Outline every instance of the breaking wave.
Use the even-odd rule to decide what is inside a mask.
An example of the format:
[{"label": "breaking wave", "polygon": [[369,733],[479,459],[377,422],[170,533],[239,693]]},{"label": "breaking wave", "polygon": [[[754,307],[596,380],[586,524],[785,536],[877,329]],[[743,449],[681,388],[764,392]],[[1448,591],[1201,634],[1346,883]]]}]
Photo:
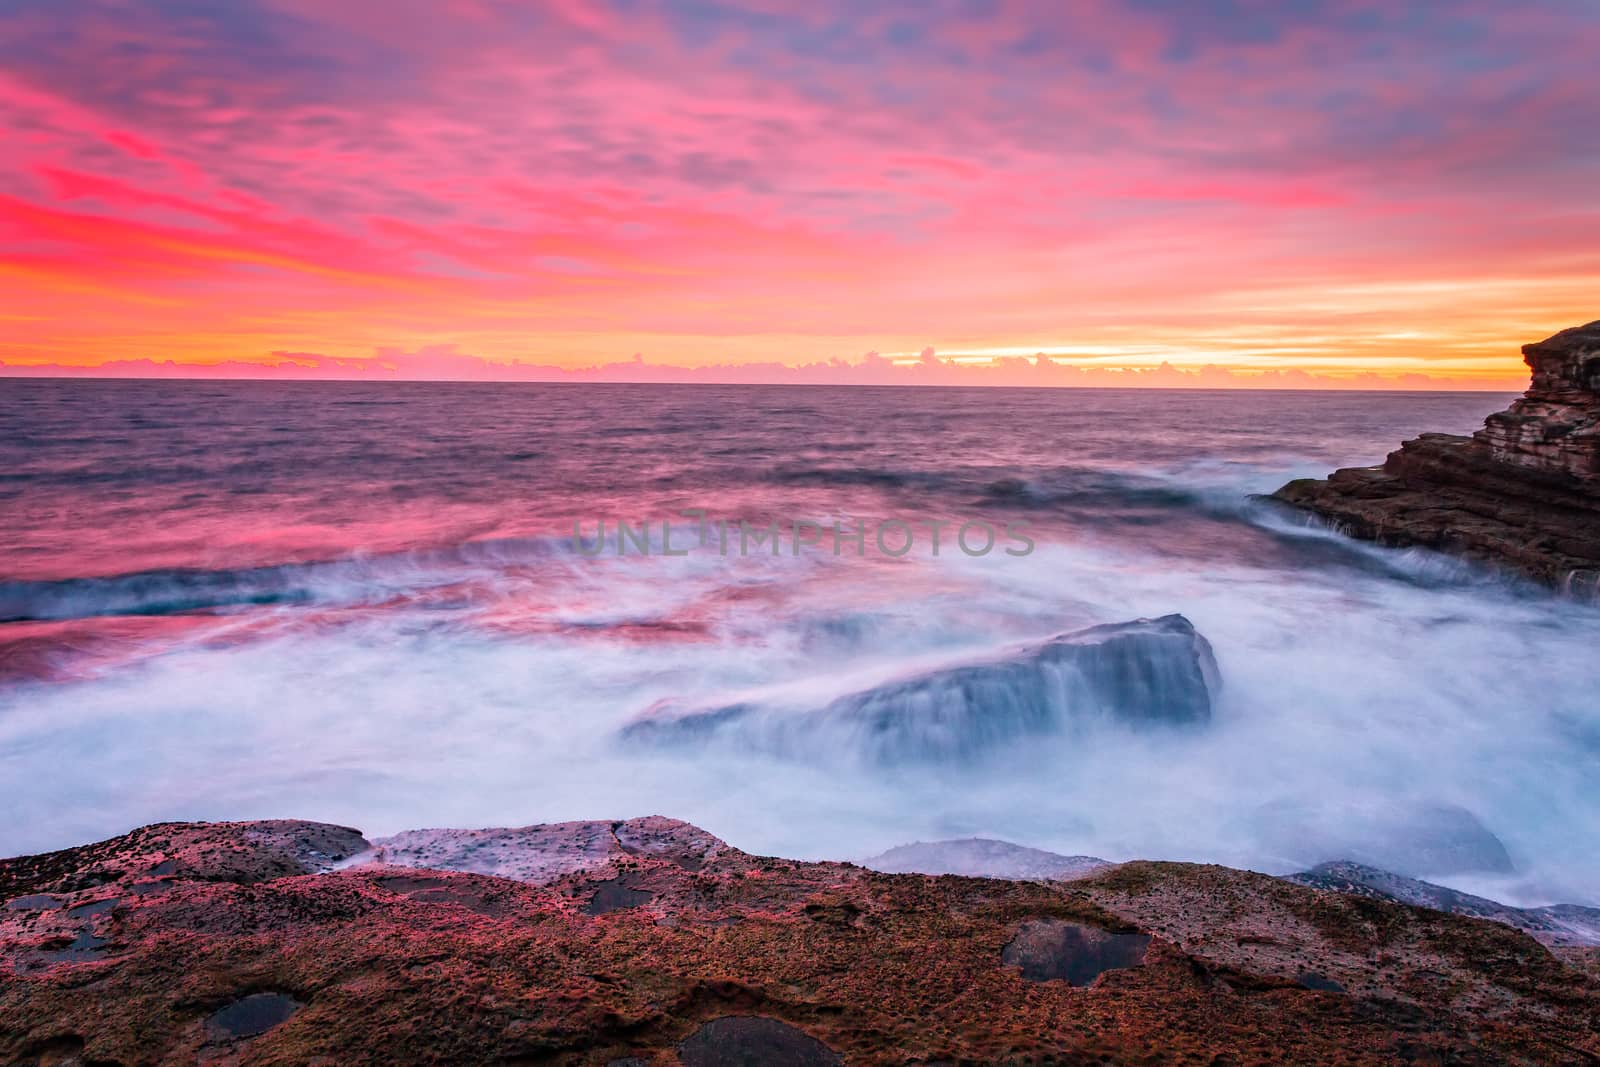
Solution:
[{"label": "breaking wave", "polygon": [[805,692],[779,691],[719,705],[686,708],[668,701],[657,705],[620,731],[626,741],[667,746],[727,744],[784,758],[857,759],[892,767],[916,761],[943,764],[978,762],[1019,743],[1077,733],[1108,724],[1137,728],[1205,724],[1220,681],[1211,647],[1181,615],[1099,626],[878,683],[833,697],[819,706]]},{"label": "breaking wave", "polygon": [[[1501,397],[803,390],[205,386],[41,382],[8,385],[35,392],[25,420],[0,407],[8,527],[0,566],[0,854],[64,847],[158,820],[302,816],[359,826],[373,836],[422,825],[502,825],[662,813],[690,820],[750,851],[806,857],[865,856],[914,840],[995,837],[1070,855],[1201,860],[1282,872],[1349,856],[1404,865],[1482,895],[1528,904],[1600,899],[1600,715],[1594,699],[1600,611],[1523,590],[1436,556],[1357,545],[1251,502],[1291,477],[1375,459],[1418,428],[1471,429]],[[734,516],[955,515],[1030,522],[1039,550],[1025,557],[642,556],[583,558],[570,550],[571,521],[671,515],[699,506]],[[1226,686],[1196,685],[1199,642],[1131,640],[1126,665],[1053,646],[1056,635],[1180,612],[1215,651]],[[657,736],[617,742],[655,704]],[[136,419],[159,402],[164,430]]]},{"label": "breaking wave", "polygon": [[571,538],[530,538],[475,542],[451,547],[303,563],[220,570],[170,569],[109,576],[0,582],[0,623],[59,620],[128,615],[152,616],[266,606],[378,603],[395,596],[459,581],[472,569],[495,568],[532,563],[571,552]]}]

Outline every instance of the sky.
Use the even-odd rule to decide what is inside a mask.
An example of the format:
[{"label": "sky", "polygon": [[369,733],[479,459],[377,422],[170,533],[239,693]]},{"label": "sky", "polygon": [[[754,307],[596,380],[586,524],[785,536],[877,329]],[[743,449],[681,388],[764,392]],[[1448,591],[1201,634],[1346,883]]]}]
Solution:
[{"label": "sky", "polygon": [[1600,94],[1594,87],[1600,8],[1593,0],[1512,3],[1273,0],[924,0],[920,2],[552,0],[6,0],[0,17],[0,374],[782,381],[1522,388],[1520,345],[1600,315]]}]

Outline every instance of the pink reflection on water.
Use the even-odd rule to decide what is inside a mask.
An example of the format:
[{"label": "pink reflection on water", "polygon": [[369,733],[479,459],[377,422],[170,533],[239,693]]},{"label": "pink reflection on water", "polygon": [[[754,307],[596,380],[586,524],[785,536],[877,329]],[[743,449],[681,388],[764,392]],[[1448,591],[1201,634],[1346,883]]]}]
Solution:
[{"label": "pink reflection on water", "polygon": [[152,617],[97,618],[13,623],[0,627],[0,682],[63,682],[89,679],[120,669],[166,651],[179,641],[232,626],[234,621],[207,614]]}]

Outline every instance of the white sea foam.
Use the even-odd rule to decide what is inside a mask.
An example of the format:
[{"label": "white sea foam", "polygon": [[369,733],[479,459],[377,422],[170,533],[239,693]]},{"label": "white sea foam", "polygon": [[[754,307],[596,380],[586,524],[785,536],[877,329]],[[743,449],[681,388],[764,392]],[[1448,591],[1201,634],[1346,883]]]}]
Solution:
[{"label": "white sea foam", "polygon": [[[13,686],[0,693],[0,780],[7,785],[0,853],[59,847],[158,819],[293,816],[345,822],[379,835],[421,825],[486,825],[661,813],[691,820],[747,850],[805,857],[861,856],[909,841],[981,834],[1072,854],[1205,860],[1282,872],[1360,848],[1395,829],[1374,813],[1416,812],[1417,850],[1429,848],[1426,811],[1465,810],[1505,845],[1515,871],[1410,871],[1524,903],[1600,901],[1600,726],[1591,668],[1600,622],[1595,610],[1464,578],[1440,586],[1407,580],[1404,562],[1302,569],[1161,559],[1107,537],[1044,545],[1030,558],[904,562],[715,558],[579,561],[563,558],[472,571],[479,594],[464,611],[426,602],[349,613],[288,605],[256,612],[273,623],[219,642],[214,631],[168,637],[139,662],[76,680]],[[617,729],[657,699],[708,701],[762,684],[825,685],[840,673],[969,658],[982,650],[1085,625],[1182,612],[1214,646],[1225,683],[1209,727],[1176,735],[1117,731],[1039,739],[1004,764],[880,766],[689,748],[654,751],[616,744]]]},{"label": "white sea foam", "polygon": [[[140,385],[36,383],[27,404],[0,409],[8,523],[1,547],[0,687],[0,855],[71,845],[159,819],[299,816],[354,824],[377,836],[416,826],[483,826],[661,813],[691,820],[745,849],[805,857],[857,857],[911,841],[986,836],[1071,854],[1210,860],[1280,872],[1347,855],[1525,904],[1600,899],[1600,702],[1595,699],[1600,610],[1527,593],[1439,555],[1374,548],[1293,523],[1250,498],[1294,476],[1374,461],[1416,429],[1468,431],[1505,400],[1495,396],[664,388]],[[1089,625],[1183,613],[1214,647],[1224,683],[1207,724],[1185,730],[1045,729],[990,759],[859,760],[814,744],[747,750],[619,744],[618,731],[657,700],[712,707],[754,689],[822,707],[861,680],[924,675]],[[572,520],[659,518],[695,506],[733,517],[922,516],[1034,522],[1040,548],[1028,556],[799,557],[582,558],[569,550]],[[145,428],[142,407],[158,399],[182,430]]]}]

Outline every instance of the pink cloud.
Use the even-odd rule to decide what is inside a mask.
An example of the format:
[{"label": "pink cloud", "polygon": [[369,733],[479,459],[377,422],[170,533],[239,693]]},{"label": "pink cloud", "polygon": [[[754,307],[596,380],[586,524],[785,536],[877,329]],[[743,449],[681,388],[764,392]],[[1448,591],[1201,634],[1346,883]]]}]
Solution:
[{"label": "pink cloud", "polygon": [[[1203,5],[1175,3],[847,5],[762,2],[666,4],[246,0],[180,14],[137,0],[62,5],[19,0],[0,92],[0,231],[8,245],[0,354],[14,366],[150,359],[213,364],[323,345],[351,353],[397,343],[414,352],[451,340],[496,361],[577,368],[643,348],[681,365],[810,364],[832,352],[937,347],[941,352],[1156,346],[1186,374],[1216,360],[1234,371],[1346,358],[1345,374],[1445,358],[1456,376],[1514,376],[1516,342],[1589,317],[1600,242],[1586,64],[1600,48],[1600,16],[1578,2],[1515,12],[1477,3],[1446,13],[1397,4]],[[1256,338],[1181,351],[1185,336],[1229,333]]]}]

